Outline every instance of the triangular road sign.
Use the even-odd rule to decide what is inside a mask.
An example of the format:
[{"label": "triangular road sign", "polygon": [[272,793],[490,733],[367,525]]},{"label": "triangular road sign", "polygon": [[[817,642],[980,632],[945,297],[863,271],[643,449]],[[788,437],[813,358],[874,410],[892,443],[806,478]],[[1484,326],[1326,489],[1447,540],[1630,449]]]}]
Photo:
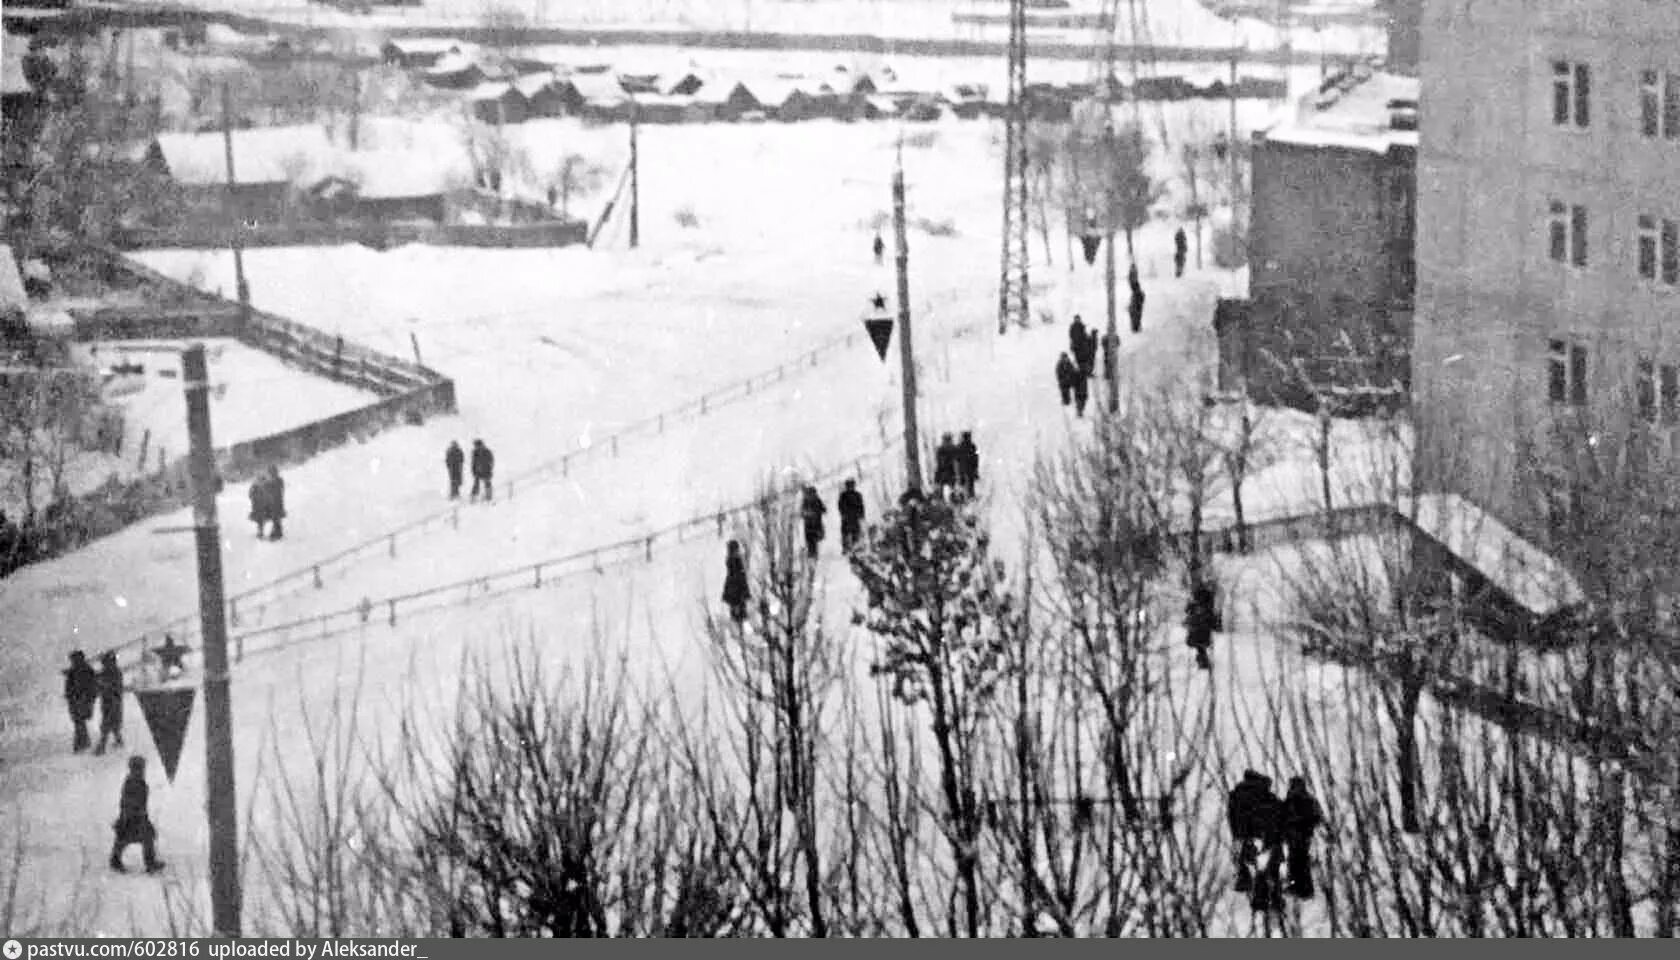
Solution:
[{"label": "triangular road sign", "polygon": [[894,326],[894,320],[890,317],[871,317],[863,320],[871,340],[881,360],[885,362],[887,352]]},{"label": "triangular road sign", "polygon": [[1081,236],[1081,241],[1084,257],[1088,265],[1094,265],[1097,254],[1099,252],[1102,239],[1101,235],[1086,234]]},{"label": "triangular road sign", "polygon": [[173,781],[191,714],[196,687],[183,687],[136,690],[135,694],[169,780]]}]

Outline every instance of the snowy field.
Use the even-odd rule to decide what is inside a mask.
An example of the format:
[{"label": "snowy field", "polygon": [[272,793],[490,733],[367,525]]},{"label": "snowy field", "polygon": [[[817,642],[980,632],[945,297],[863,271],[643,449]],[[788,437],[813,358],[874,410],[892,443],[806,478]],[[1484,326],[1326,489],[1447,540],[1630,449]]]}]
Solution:
[{"label": "snowy field", "polygon": [[[427,363],[456,378],[462,416],[389,432],[288,470],[288,540],[257,542],[244,522],[244,490],[228,490],[220,501],[229,592],[263,583],[443,506],[443,445],[482,436],[498,452],[498,476],[516,475],[635,421],[858,330],[870,294],[891,291],[890,273],[869,255],[873,224],[886,210],[895,136],[889,127],[816,125],[648,129],[642,141],[642,249],[626,251],[620,224],[596,250],[494,252],[431,248],[250,251],[246,260],[256,305],[398,354],[415,334]],[[789,469],[809,477],[875,452],[898,437],[896,379],[860,337],[852,351],[827,354],[772,389],[625,445],[617,458],[595,457],[489,505],[463,506],[460,529],[440,528],[390,556],[375,555],[263,610],[250,623],[275,624],[600,545],[749,498],[765,477]],[[101,870],[121,760],[69,756],[57,671],[70,647],[99,651],[195,608],[191,539],[152,530],[187,522],[183,511],[0,581],[0,838],[19,841],[43,904],[81,902],[89,925],[107,933],[161,929],[158,884]],[[649,563],[564,579],[542,589],[471,600],[308,644],[295,635],[235,669],[236,743],[242,799],[262,822],[258,768],[273,776],[308,758],[270,744],[296,744],[335,691],[354,687],[375,704],[447,686],[463,649],[494,655],[503,639],[539,630],[557,659],[595,653],[579,640],[597,626],[612,657],[623,656],[639,682],[701,683],[704,648],[696,625],[719,587],[720,539],[660,546]],[[1021,501],[1035,457],[1087,427],[1059,406],[1051,372],[1072,314],[1101,318],[1101,269],[1068,265],[1058,244],[1054,266],[1035,266],[1034,300],[1056,323],[995,336],[998,150],[990,123],[939,123],[905,150],[911,222],[949,223],[951,230],[911,230],[912,301],[921,368],[923,436],[973,429],[1000,544],[1020,541]],[[1210,322],[1215,297],[1243,289],[1243,277],[1207,269],[1170,277],[1171,219],[1160,219],[1138,233],[1139,266],[1149,297],[1142,336],[1122,333],[1122,385],[1130,391],[1205,379],[1213,356]],[[195,723],[174,785],[154,773],[152,806],[174,881],[193,894],[204,864],[202,734]],[[1305,508],[1315,497],[1312,471],[1299,454],[1305,421],[1278,415],[1271,426],[1297,445],[1249,492],[1251,513]],[[176,277],[231,289],[230,266],[218,252],[156,251],[142,259]],[[1374,456],[1365,430],[1339,425],[1335,445],[1338,477],[1355,477]],[[622,135],[563,123],[530,125],[529,137],[563,147]],[[825,568],[834,625],[844,624],[853,584],[832,552]],[[1235,627],[1232,644],[1253,643],[1255,662],[1277,662],[1276,642]],[[860,476],[876,497],[895,483],[893,458]],[[131,746],[152,753],[132,700],[127,725]],[[1241,686],[1271,682],[1240,671],[1219,682]],[[375,731],[393,712],[370,711]]]}]

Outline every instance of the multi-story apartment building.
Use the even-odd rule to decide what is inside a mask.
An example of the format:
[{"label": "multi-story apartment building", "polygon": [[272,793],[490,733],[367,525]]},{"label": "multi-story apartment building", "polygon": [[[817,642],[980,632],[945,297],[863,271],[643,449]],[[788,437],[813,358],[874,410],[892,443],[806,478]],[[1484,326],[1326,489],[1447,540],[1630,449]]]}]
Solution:
[{"label": "multi-story apartment building", "polygon": [[1418,283],[1413,352],[1414,397],[1419,428],[1419,484],[1466,495],[1536,542],[1554,542],[1569,506],[1566,446],[1572,436],[1595,447],[1643,434],[1660,450],[1672,446],[1680,419],[1680,197],[1680,6],[1668,0],[1427,0],[1421,25],[1421,141],[1418,160]]}]

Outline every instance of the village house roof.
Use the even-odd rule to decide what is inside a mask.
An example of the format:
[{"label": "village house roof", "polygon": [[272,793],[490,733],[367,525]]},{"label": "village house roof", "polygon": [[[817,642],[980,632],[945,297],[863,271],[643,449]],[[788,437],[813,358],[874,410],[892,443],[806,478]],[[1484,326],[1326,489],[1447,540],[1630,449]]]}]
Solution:
[{"label": "village house roof", "polygon": [[512,82],[512,86],[521,94],[527,98],[532,98],[555,83],[555,76],[551,73],[532,73],[517,77]]},{"label": "village house roof", "polygon": [[[1298,99],[1276,123],[1261,134],[1264,141],[1302,146],[1339,148],[1384,153],[1394,146],[1418,146],[1416,123],[1419,89],[1418,78],[1359,68]],[[1409,113],[1411,122],[1409,130],[1395,124],[1397,113]]]},{"label": "village house roof", "polygon": [[895,115],[900,112],[898,102],[891,97],[879,95],[865,97],[865,102],[880,113],[887,115]]},{"label": "village house roof", "polygon": [[[308,177],[314,172],[330,164],[334,150],[323,129],[312,124],[236,130],[232,132],[235,178],[241,184],[280,183]],[[158,135],[151,146],[161,157],[171,178],[178,183],[199,186],[226,183],[226,172],[223,135],[219,132],[205,133],[166,133]]]},{"label": "village house roof", "polygon": [[499,81],[490,81],[478,85],[468,92],[468,98],[473,101],[489,101],[500,100],[509,96],[523,97],[522,93],[511,83]]},{"label": "village house roof", "polygon": [[596,103],[618,103],[628,100],[628,96],[618,81],[617,77],[609,74],[583,74],[570,76],[567,80],[584,100]]},{"label": "village house roof", "polygon": [[426,68],[424,72],[428,75],[437,76],[456,74],[472,69],[478,68],[478,64],[470,57],[462,53],[453,52],[442,55],[431,67]]}]

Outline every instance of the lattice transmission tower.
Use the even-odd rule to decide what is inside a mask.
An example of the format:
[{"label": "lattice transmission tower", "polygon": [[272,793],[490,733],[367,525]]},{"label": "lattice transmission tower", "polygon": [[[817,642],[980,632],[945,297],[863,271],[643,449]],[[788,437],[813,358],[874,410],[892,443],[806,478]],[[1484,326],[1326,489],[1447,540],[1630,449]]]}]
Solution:
[{"label": "lattice transmission tower", "polygon": [[1026,97],[1026,63],[1027,55],[1026,0],[1010,0],[1008,56],[1008,80],[1004,160],[1002,249],[999,291],[999,334],[1006,332],[1011,325],[1026,326],[1029,321],[1028,286],[1028,107]]}]

